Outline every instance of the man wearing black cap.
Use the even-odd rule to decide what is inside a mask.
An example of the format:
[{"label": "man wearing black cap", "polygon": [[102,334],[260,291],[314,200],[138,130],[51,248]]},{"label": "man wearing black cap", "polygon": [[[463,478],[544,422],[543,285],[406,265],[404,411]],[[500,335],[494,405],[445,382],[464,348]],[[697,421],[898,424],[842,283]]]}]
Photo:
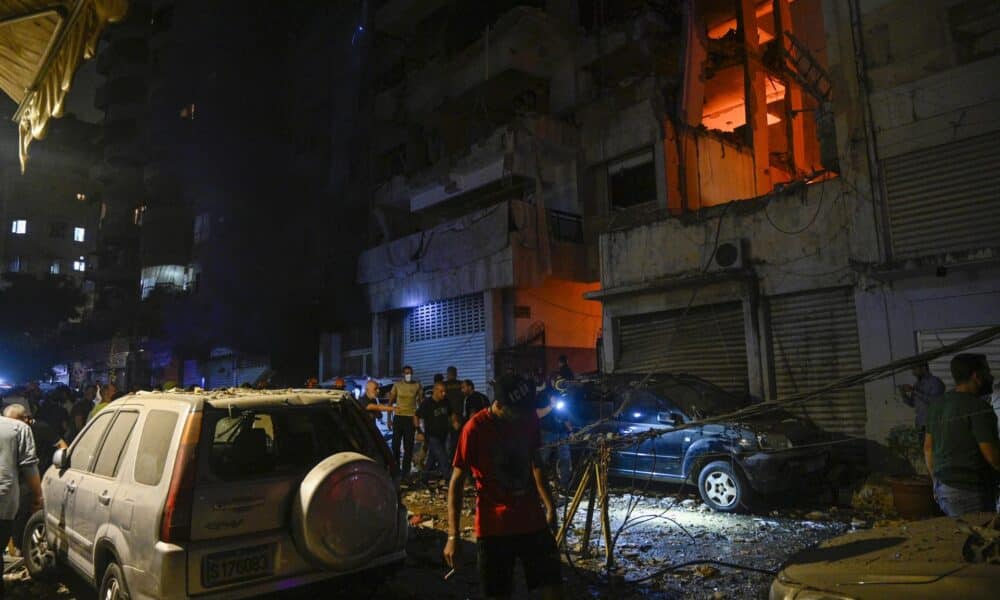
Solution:
[{"label": "man wearing black cap", "polygon": [[455,456],[448,498],[449,536],[444,551],[444,559],[454,569],[458,564],[460,519],[465,478],[470,471],[473,475],[477,492],[475,521],[479,573],[484,596],[491,598],[508,598],[513,592],[513,573],[516,560],[521,560],[529,590],[538,588],[545,599],[563,597],[559,555],[551,529],[555,522],[555,506],[537,455],[541,445],[539,423],[535,410],[534,387],[531,382],[509,373],[498,379],[494,387],[494,401],[489,409],[473,415],[462,430]]}]

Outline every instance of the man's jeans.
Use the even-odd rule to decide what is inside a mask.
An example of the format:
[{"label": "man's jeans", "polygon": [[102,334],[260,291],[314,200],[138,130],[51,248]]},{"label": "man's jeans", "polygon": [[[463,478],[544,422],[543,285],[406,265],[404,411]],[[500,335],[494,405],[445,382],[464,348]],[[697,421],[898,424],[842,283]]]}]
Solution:
[{"label": "man's jeans", "polygon": [[[563,491],[568,490],[572,480],[572,466],[570,450],[568,444],[562,444],[558,446],[549,448],[543,448],[541,452],[541,459],[546,465],[550,462],[553,452],[556,456],[556,465],[558,480],[559,484]],[[543,446],[559,442],[565,440],[567,436],[560,432],[551,432],[545,431],[543,434]]]},{"label": "man's jeans", "polygon": [[972,512],[990,512],[994,510],[994,499],[990,490],[967,490],[949,486],[937,480],[934,485],[934,497],[939,507],[947,516],[956,517]]},{"label": "man's jeans", "polygon": [[426,475],[435,472],[445,479],[450,478],[451,462],[449,459],[450,454],[446,452],[446,437],[438,437],[425,434],[425,441],[427,445],[427,458],[423,472]]}]

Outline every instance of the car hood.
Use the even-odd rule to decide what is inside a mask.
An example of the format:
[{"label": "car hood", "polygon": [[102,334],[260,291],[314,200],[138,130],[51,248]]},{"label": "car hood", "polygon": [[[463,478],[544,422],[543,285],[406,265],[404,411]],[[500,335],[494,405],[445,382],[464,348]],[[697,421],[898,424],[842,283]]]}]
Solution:
[{"label": "car hood", "polygon": [[[787,562],[779,576],[780,580],[812,588],[855,595],[854,591],[875,586],[884,594],[890,589],[903,589],[892,587],[881,587],[887,584],[932,584],[948,576],[971,579],[1000,577],[1000,566],[968,563],[963,558],[962,549],[969,534],[959,529],[959,519],[946,517],[932,519],[855,532],[833,538],[794,556]],[[987,523],[994,516],[989,513],[975,513],[964,517],[967,523],[977,525]]]},{"label": "car hood", "polygon": [[820,439],[825,435],[823,431],[806,419],[780,409],[767,412],[763,414],[750,416],[739,419],[739,423],[749,429],[759,434],[780,434],[786,437],[795,445]]}]

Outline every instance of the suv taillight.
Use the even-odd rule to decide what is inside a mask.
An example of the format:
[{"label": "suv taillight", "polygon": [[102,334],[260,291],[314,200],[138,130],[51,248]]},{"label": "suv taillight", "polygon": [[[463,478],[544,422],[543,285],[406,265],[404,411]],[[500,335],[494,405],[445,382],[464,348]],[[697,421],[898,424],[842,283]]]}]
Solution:
[{"label": "suv taillight", "polygon": [[201,432],[202,412],[195,412],[188,415],[181,437],[173,468],[161,523],[160,537],[163,542],[175,543],[190,540],[190,535],[195,479],[197,464],[197,448]]}]

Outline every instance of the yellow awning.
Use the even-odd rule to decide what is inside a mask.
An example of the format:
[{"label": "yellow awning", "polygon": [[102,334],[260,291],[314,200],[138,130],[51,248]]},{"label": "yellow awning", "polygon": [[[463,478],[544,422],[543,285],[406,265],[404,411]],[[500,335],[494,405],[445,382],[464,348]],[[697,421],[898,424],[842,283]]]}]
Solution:
[{"label": "yellow awning", "polygon": [[0,0],[0,89],[20,105],[13,119],[19,123],[20,137],[19,150],[22,172],[26,163],[29,145],[33,139],[42,139],[49,119],[61,116],[64,101],[79,62],[94,56],[99,36],[107,23],[120,20],[126,13],[128,0]]}]

